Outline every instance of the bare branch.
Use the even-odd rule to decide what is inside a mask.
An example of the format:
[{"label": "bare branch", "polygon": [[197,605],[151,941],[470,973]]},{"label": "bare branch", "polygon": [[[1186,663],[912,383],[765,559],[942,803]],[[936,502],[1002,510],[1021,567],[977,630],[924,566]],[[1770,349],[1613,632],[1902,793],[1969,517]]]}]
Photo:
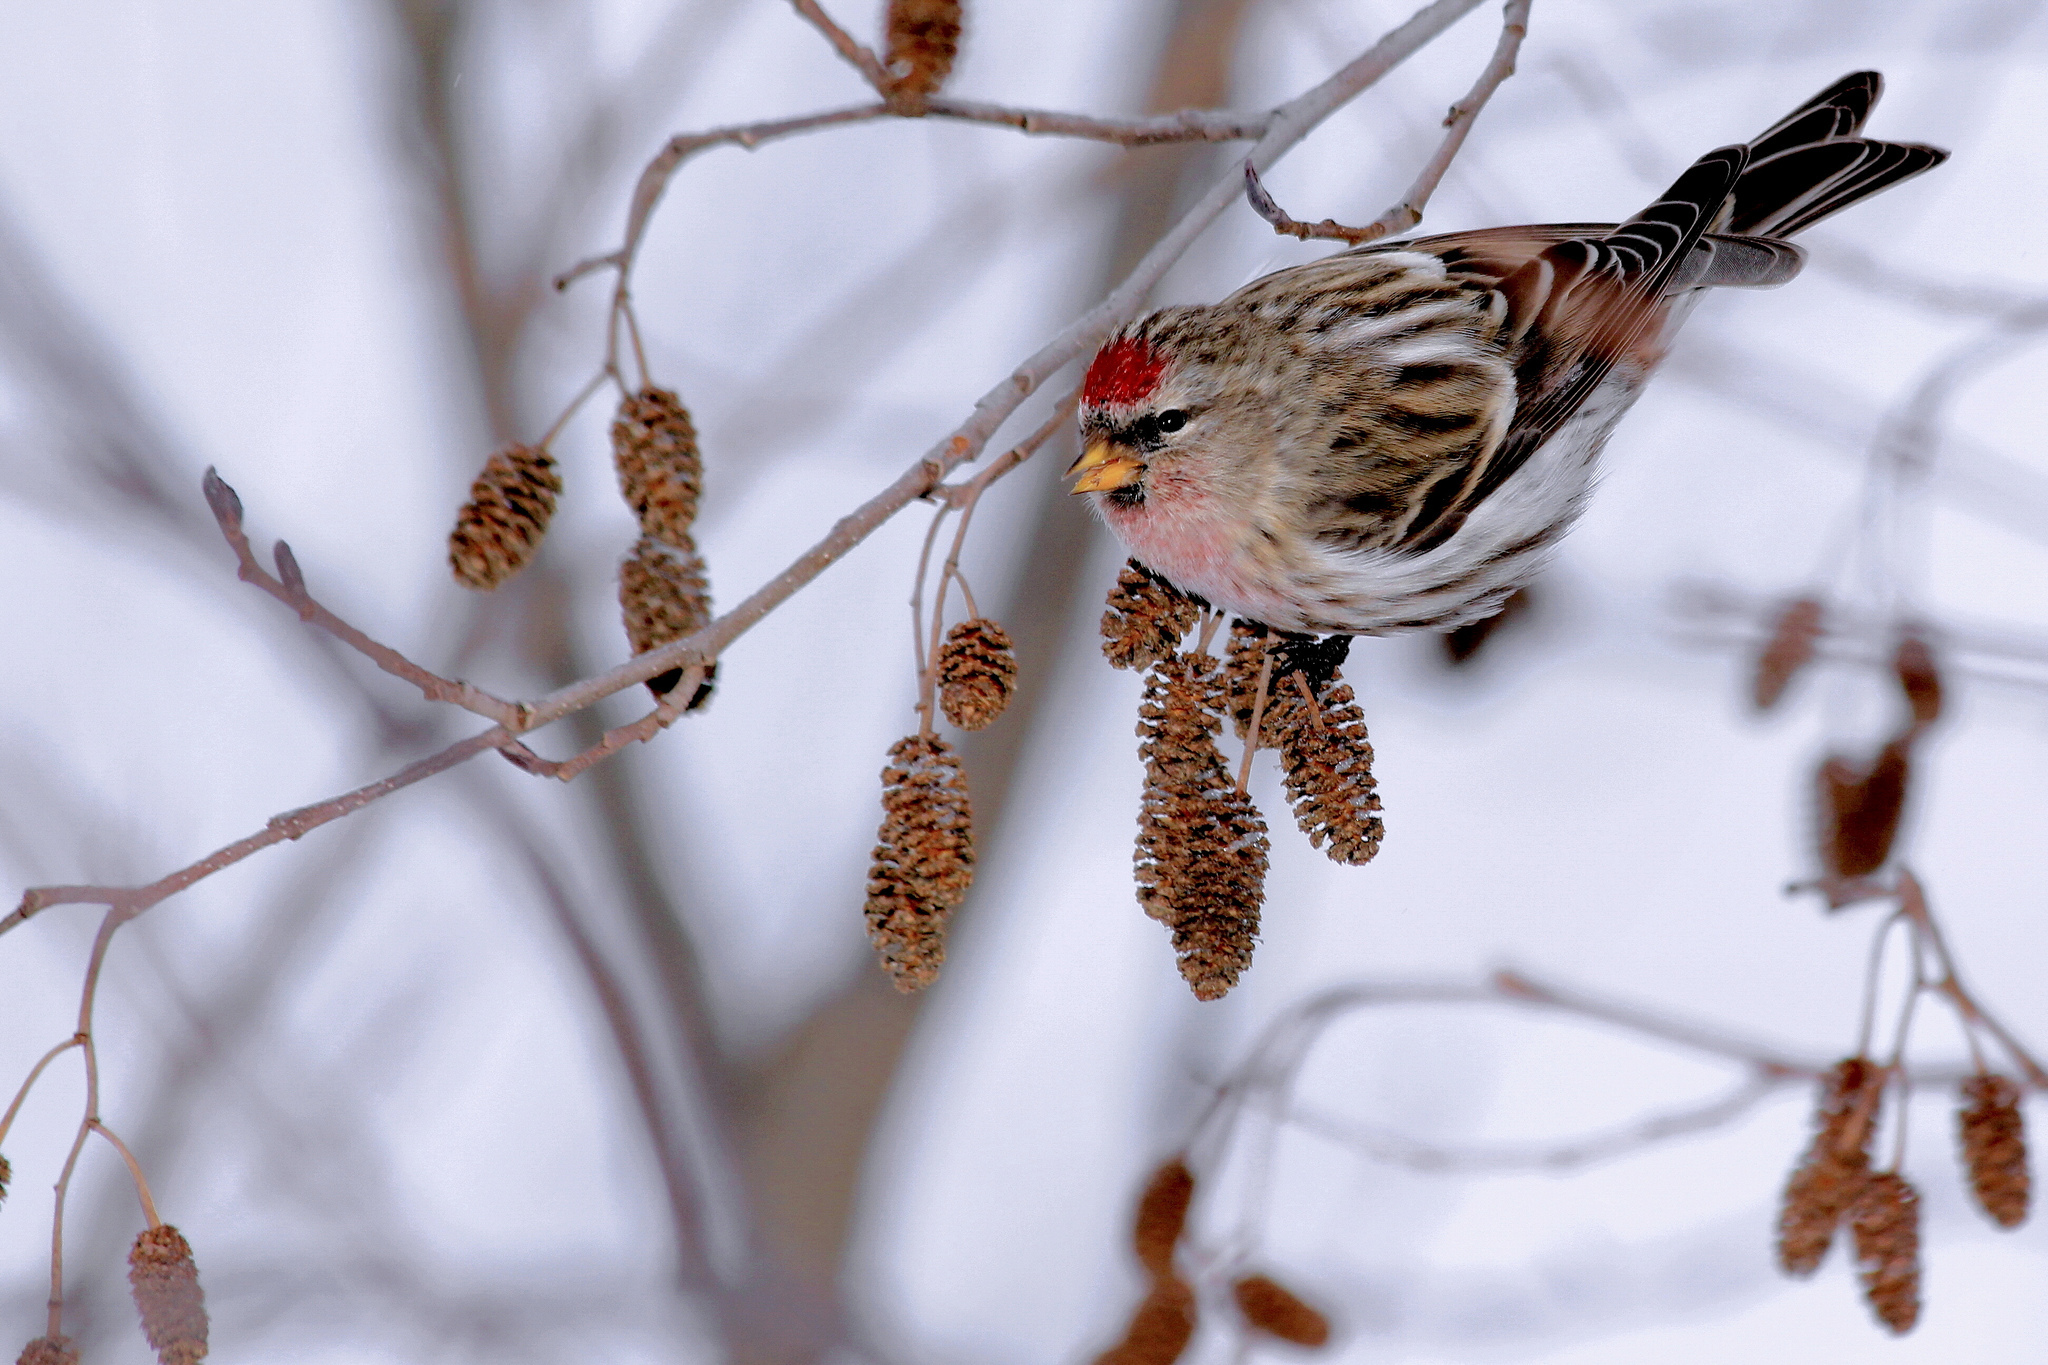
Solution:
[{"label": "bare branch", "polygon": [[888,94],[891,82],[879,59],[872,50],[855,39],[825,12],[816,0],[791,0],[797,12],[823,34],[842,58],[857,69],[872,87],[881,93]]}]

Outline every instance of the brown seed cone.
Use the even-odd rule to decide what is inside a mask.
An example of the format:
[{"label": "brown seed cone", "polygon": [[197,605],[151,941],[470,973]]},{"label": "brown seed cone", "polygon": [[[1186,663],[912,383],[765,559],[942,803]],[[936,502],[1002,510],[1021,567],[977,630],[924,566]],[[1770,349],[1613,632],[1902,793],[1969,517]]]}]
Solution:
[{"label": "brown seed cone", "polygon": [[[637,655],[692,634],[712,621],[712,611],[705,564],[687,533],[676,547],[649,536],[641,537],[619,569],[619,599],[623,623],[632,653]],[[715,663],[683,709],[696,710],[710,699],[716,674]],[[680,682],[682,669],[674,669],[647,680],[647,686],[657,696],[666,694]]]},{"label": "brown seed cone", "polygon": [[1894,672],[1917,727],[1929,725],[1939,719],[1943,708],[1943,688],[1934,654],[1926,641],[1918,635],[1908,633],[1902,638],[1895,653]]},{"label": "brown seed cone", "polygon": [[1233,1294],[1240,1311],[1250,1325],[1273,1336],[1302,1346],[1319,1347],[1326,1345],[1330,1334],[1328,1318],[1268,1276],[1262,1274],[1239,1279],[1233,1286]]},{"label": "brown seed cone", "polygon": [[970,732],[986,727],[1005,709],[1015,686],[1018,668],[1010,636],[994,620],[976,617],[953,626],[936,660],[940,706],[950,723]]},{"label": "brown seed cone", "polygon": [[1183,1157],[1176,1156],[1158,1168],[1151,1177],[1141,1197],[1134,1222],[1133,1237],[1137,1258],[1154,1278],[1166,1278],[1172,1276],[1174,1250],[1185,1228],[1194,1188],[1194,1179]]},{"label": "brown seed cone", "polygon": [[1143,669],[1172,654],[1202,613],[1200,605],[1145,571],[1135,560],[1128,560],[1109,596],[1101,623],[1103,654],[1118,669]]},{"label": "brown seed cone", "polygon": [[959,0],[891,0],[887,13],[885,66],[892,79],[891,93],[901,112],[922,113],[925,99],[939,91],[957,56],[962,27],[962,6]]},{"label": "brown seed cone", "polygon": [[1095,1365],[1171,1365],[1180,1358],[1193,1336],[1197,1320],[1196,1298],[1190,1286],[1175,1276],[1156,1279],[1134,1313],[1122,1341],[1097,1357]]},{"label": "brown seed cone", "polygon": [[1856,878],[1874,873],[1886,863],[1899,828],[1910,777],[1909,734],[1889,741],[1868,768],[1859,768],[1838,754],[1825,759],[1817,773],[1819,800],[1819,847],[1823,868],[1834,878]]},{"label": "brown seed cone", "polygon": [[129,1255],[129,1279],[145,1335],[158,1355],[160,1365],[193,1365],[208,1354],[208,1317],[190,1245],[173,1225],[163,1224],[140,1233]]},{"label": "brown seed cone", "polygon": [[1817,1269],[1833,1239],[1835,1229],[1859,1193],[1869,1174],[1868,1147],[1875,1120],[1875,1098],[1868,1113],[1862,1110],[1867,1090],[1882,1083],[1882,1071],[1863,1057],[1852,1057],[1839,1062],[1822,1084],[1815,1115],[1815,1136],[1789,1178],[1781,1203],[1778,1228],[1779,1264],[1789,1275],[1807,1276]]},{"label": "brown seed cone", "polygon": [[1896,1335],[1911,1331],[1920,1313],[1919,1196],[1912,1185],[1894,1172],[1872,1175],[1863,1186],[1850,1213],[1856,1256],[1866,1296],[1875,1315]]},{"label": "brown seed cone", "polygon": [[490,456],[473,485],[470,501],[459,510],[449,543],[449,560],[456,582],[481,592],[495,589],[525,565],[543,538],[563,487],[555,462],[546,450],[512,443]]},{"label": "brown seed cone", "polygon": [[1958,1112],[1959,1145],[1977,1202],[1994,1221],[2006,1228],[2018,1227],[2027,1217],[2030,1195],[2030,1179],[2019,1090],[2013,1081],[2001,1075],[1982,1073],[1966,1078],[1961,1087],[1962,1108]]},{"label": "brown seed cone", "polygon": [[867,886],[866,914],[869,937],[898,990],[908,993],[935,981],[944,957],[944,931],[950,913],[965,897],[972,880],[974,856],[970,797],[959,760],[947,744],[934,736],[913,735],[893,745],[882,773],[884,811]]},{"label": "brown seed cone", "polygon": [[1752,701],[1758,711],[1768,710],[1775,706],[1798,673],[1811,661],[1823,624],[1823,605],[1816,597],[1802,597],[1787,604],[1778,615],[1770,637],[1758,659],[1753,682]]},{"label": "brown seed cone", "polygon": [[1213,658],[1200,654],[1165,658],[1153,667],[1140,708],[1140,755],[1148,768],[1134,859],[1139,901],[1148,914],[1169,924],[1182,973],[1200,1000],[1221,998],[1249,964],[1256,941],[1269,847],[1265,824],[1248,795],[1239,790],[1214,742],[1225,700],[1222,672]]},{"label": "brown seed cone", "polygon": [[1380,801],[1372,771],[1374,753],[1351,687],[1334,679],[1318,694],[1316,709],[1311,709],[1290,677],[1272,688],[1261,730],[1270,732],[1283,752],[1284,782],[1300,830],[1334,862],[1359,866],[1372,860],[1379,850],[1384,832]]},{"label": "brown seed cone", "polygon": [[4,1204],[11,1178],[11,1166],[7,1159],[4,1155],[0,1155],[0,1204]]},{"label": "brown seed cone", "polygon": [[623,500],[639,519],[643,534],[679,549],[691,550],[689,532],[697,512],[702,482],[701,458],[691,417],[674,392],[650,386],[623,400],[611,429],[614,463]]},{"label": "brown seed cone", "polygon": [[19,1356],[16,1365],[79,1365],[81,1356],[72,1338],[60,1335],[53,1337],[40,1337],[29,1342]]},{"label": "brown seed cone", "polygon": [[[1243,742],[1249,738],[1250,723],[1256,709],[1259,678],[1269,655],[1273,657],[1274,671],[1267,680],[1268,709],[1284,679],[1277,669],[1283,657],[1278,649],[1281,638],[1261,624],[1238,619],[1233,620],[1225,658],[1225,678],[1228,712],[1238,739]],[[1278,748],[1275,727],[1262,715],[1259,748]]]}]

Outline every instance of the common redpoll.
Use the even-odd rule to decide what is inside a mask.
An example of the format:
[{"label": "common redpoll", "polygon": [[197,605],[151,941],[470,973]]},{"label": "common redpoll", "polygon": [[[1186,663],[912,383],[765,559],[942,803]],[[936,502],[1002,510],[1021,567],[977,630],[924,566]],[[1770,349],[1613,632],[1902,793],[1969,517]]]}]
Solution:
[{"label": "common redpoll", "polygon": [[1376,244],[1264,276],[1214,306],[1165,308],[1113,334],[1087,370],[1080,410],[1084,452],[1067,473],[1136,558],[1179,588],[1229,612],[1287,632],[1372,634],[1447,629],[1487,617],[1539,570],[1586,505],[1598,453],[1706,287],[1775,287],[1798,273],[1805,254],[1783,238],[1946,159],[1944,150],[1857,137],[1882,88],[1876,71],[1848,75],[1751,141],[1704,155],[1656,202],[1625,223],[1507,227]]}]

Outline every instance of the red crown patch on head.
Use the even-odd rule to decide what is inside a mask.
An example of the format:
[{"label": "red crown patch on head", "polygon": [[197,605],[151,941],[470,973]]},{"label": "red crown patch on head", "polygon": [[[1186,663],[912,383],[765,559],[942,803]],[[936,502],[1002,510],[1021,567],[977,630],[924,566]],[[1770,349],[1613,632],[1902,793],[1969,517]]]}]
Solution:
[{"label": "red crown patch on head", "polygon": [[1133,338],[1121,338],[1102,348],[1094,358],[1085,376],[1082,401],[1085,406],[1132,405],[1143,402],[1155,389],[1169,362],[1145,341]]}]

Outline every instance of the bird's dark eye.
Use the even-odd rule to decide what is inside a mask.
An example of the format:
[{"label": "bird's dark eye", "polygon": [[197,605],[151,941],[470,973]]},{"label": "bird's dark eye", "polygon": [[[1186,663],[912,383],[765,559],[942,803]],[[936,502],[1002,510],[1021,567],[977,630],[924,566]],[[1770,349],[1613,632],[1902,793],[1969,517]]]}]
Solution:
[{"label": "bird's dark eye", "polygon": [[1170,410],[1159,414],[1156,424],[1158,431],[1165,433],[1177,432],[1187,424],[1188,414],[1180,410]]}]

